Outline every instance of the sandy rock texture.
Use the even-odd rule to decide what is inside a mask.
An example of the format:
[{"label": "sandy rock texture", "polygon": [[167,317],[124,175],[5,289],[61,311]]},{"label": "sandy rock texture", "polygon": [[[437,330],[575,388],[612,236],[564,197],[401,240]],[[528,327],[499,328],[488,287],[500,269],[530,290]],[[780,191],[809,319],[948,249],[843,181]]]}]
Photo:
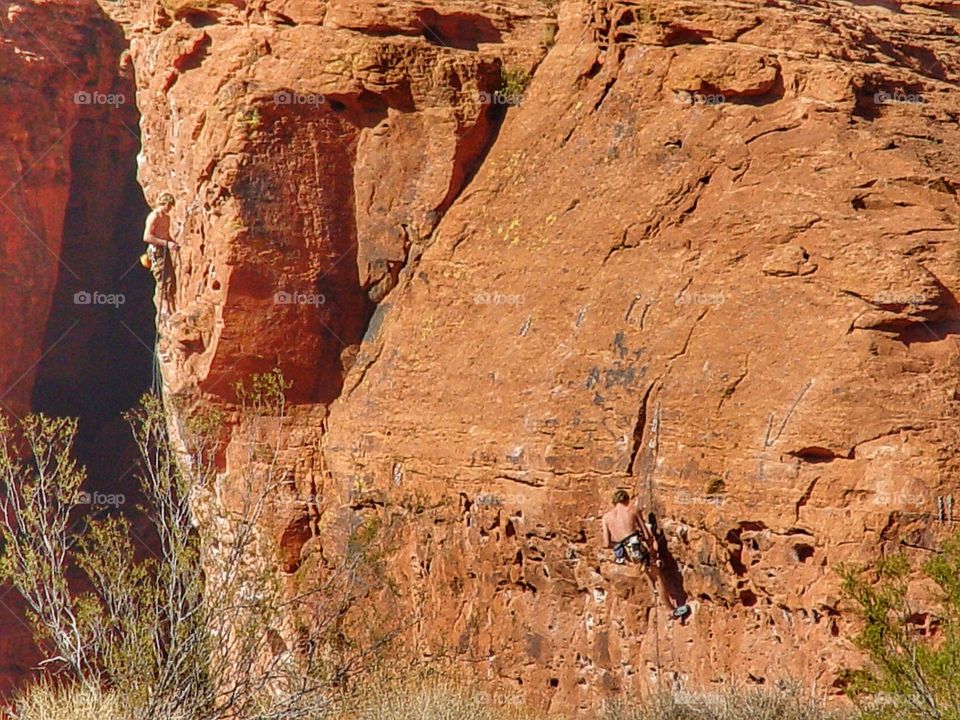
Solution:
[{"label": "sandy rock texture", "polygon": [[[789,676],[835,692],[842,666],[859,661],[848,639],[854,622],[840,598],[837,563],[869,560],[904,544],[920,555],[950,528],[957,487],[958,248],[957,8],[945,2],[631,1],[616,0],[409,2],[267,0],[243,4],[162,0],[125,9],[143,121],[142,183],[149,198],[173,190],[185,245],[160,316],[163,372],[176,417],[198,406],[233,407],[235,380],[279,365],[293,382],[290,490],[296,498],[263,529],[275,537],[278,571],[294,577],[309,557],[335,557],[355,527],[378,527],[390,547],[383,584],[369,595],[385,627],[402,621],[401,654],[456,660],[511,698],[529,697],[548,710],[590,710],[610,691],[660,681],[706,686],[727,678],[770,685]],[[629,487],[661,520],[671,594],[692,604],[692,617],[677,623],[634,568],[616,567],[599,547],[599,517],[615,487]],[[533,73],[527,91],[510,106],[496,92],[515,70]],[[241,454],[233,448],[216,492],[226,497]]]},{"label": "sandy rock texture", "polygon": [[[839,3],[627,3],[561,4],[559,37],[471,186],[446,215],[410,280],[393,294],[367,356],[377,358],[331,411],[324,453],[346,503],[360,477],[363,498],[388,517],[408,492],[425,500],[409,504],[397,554],[412,608],[424,614],[417,639],[433,651],[454,649],[517,692],[540,694],[551,707],[587,706],[596,692],[657,678],[704,685],[728,677],[768,684],[790,676],[831,689],[843,664],[856,662],[833,568],[842,561],[866,561],[900,544],[930,546],[940,529],[937,498],[956,494],[957,255],[955,49],[956,20],[940,6],[856,7]],[[614,567],[598,551],[598,515],[615,486],[631,487],[662,518],[674,592],[694,605],[689,623],[671,623],[634,572]]]}]

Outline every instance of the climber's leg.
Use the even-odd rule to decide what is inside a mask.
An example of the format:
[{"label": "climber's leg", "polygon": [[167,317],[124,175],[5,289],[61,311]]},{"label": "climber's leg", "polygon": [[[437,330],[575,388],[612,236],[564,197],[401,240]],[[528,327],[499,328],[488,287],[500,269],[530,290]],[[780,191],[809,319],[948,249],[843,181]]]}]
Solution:
[{"label": "climber's leg", "polygon": [[164,277],[165,251],[151,244],[148,248],[147,253],[150,263],[150,269],[158,285],[162,283]]}]

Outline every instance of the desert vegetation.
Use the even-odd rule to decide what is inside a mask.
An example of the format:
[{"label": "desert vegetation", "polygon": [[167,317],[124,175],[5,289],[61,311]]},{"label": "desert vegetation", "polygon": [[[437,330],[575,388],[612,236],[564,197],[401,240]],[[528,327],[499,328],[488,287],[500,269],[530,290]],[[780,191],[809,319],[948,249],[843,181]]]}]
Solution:
[{"label": "desert vegetation", "polygon": [[863,720],[957,720],[960,716],[960,581],[960,536],[949,540],[922,565],[922,574],[937,588],[936,614],[918,611],[908,592],[912,581],[911,564],[907,556],[901,553],[890,556],[870,568],[849,566],[841,569],[846,592],[860,611],[865,625],[855,640],[872,661],[867,667],[849,672],[849,694],[858,703]]},{"label": "desert vegetation", "polygon": [[[412,680],[384,680],[371,676],[353,692],[343,696],[327,709],[312,716],[312,720],[545,720],[562,717],[526,709],[520,706],[500,702],[476,686],[438,677],[431,673],[417,673]],[[740,689],[717,694],[665,694],[624,700],[610,706],[596,720],[852,720],[851,716],[828,712],[820,702],[791,689],[772,690]],[[35,688],[20,701],[17,717],[21,720],[118,720],[128,717],[128,705],[119,692],[105,693],[89,687],[75,687],[62,692],[43,685]]]},{"label": "desert vegetation", "polygon": [[[236,390],[241,402],[237,419],[248,456],[243,470],[230,479],[233,502],[216,510],[229,529],[215,533],[201,533],[191,500],[199,493],[209,493],[215,480],[220,416],[196,416],[182,429],[183,447],[173,447],[161,399],[149,394],[128,418],[140,453],[139,475],[143,504],[136,512],[92,505],[84,488],[85,472],[71,457],[77,429],[76,421],[31,415],[20,422],[0,424],[0,575],[25,598],[38,645],[45,656],[39,681],[20,699],[16,718],[81,717],[182,720],[228,718],[288,720],[315,718],[330,709],[333,692],[376,650],[379,640],[361,648],[344,638],[342,624],[369,567],[366,556],[375,538],[361,526],[339,565],[300,583],[294,593],[280,585],[270,549],[257,531],[263,514],[286,475],[279,458],[285,418],[285,380],[277,373],[256,376]],[[145,519],[150,531],[133,532],[130,515]]]}]

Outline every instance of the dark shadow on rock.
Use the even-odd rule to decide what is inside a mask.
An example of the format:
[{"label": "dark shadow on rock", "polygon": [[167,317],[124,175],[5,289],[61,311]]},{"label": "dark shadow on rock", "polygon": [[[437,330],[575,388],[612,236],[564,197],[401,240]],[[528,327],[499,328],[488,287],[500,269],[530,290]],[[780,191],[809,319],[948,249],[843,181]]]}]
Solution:
[{"label": "dark shadow on rock", "polygon": [[458,12],[442,14],[430,8],[418,12],[418,18],[423,28],[423,36],[430,44],[463,50],[478,51],[480,43],[503,43],[502,33],[489,18],[479,14]]},{"label": "dark shadow on rock", "polygon": [[[77,459],[88,468],[92,489],[105,492],[127,492],[135,483],[132,477],[114,476],[113,467],[127,457],[132,438],[126,424],[116,422],[150,386],[154,335],[154,314],[151,307],[152,279],[137,261],[144,249],[141,238],[148,208],[136,178],[137,166],[139,113],[133,102],[136,87],[132,78],[116,76],[112,84],[98,89],[126,99],[115,105],[81,106],[71,145],[71,180],[59,258],[60,270],[46,326],[44,344],[31,399],[32,410],[52,415],[79,417]],[[102,45],[115,55],[115,65],[127,44],[119,27],[103,15],[95,19],[92,32],[103,34]]]},{"label": "dark shadow on rock", "polygon": [[[663,530],[659,528],[656,517],[651,513],[648,519],[648,523],[653,533],[657,547],[657,554],[661,561],[661,566],[659,570],[665,590],[669,596],[673,608],[686,605],[689,597],[683,585],[682,574],[678,563],[670,550]],[[685,622],[690,613],[681,618],[681,622]]]}]

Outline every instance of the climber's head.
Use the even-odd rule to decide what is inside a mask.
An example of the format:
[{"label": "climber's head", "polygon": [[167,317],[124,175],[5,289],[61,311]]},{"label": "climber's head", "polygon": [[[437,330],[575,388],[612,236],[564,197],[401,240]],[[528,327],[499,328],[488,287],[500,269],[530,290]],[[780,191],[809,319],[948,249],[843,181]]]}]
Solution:
[{"label": "climber's head", "polygon": [[172,209],[175,205],[175,197],[170,193],[166,192],[160,195],[158,203],[159,207],[163,209],[168,211]]},{"label": "climber's head", "polygon": [[623,504],[627,504],[629,501],[629,495],[627,491],[622,489],[617,489],[613,494],[612,498],[612,502],[614,505]]}]

